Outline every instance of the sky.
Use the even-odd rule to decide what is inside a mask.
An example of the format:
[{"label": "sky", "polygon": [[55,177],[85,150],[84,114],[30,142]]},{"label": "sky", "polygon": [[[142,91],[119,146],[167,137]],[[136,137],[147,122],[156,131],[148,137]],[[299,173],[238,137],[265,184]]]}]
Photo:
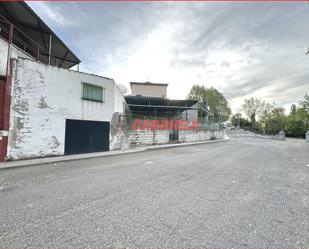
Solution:
[{"label": "sky", "polygon": [[293,3],[191,2],[28,2],[34,10],[56,33],[81,60],[80,70],[112,78],[119,84],[123,84],[129,89],[129,81],[164,83],[168,83],[168,99],[185,99],[193,83],[215,88],[224,94],[229,103],[233,113],[241,112],[241,106],[245,98],[254,97],[289,108],[291,104],[302,100],[305,93],[309,93],[309,58],[306,54],[309,44],[309,3]]}]

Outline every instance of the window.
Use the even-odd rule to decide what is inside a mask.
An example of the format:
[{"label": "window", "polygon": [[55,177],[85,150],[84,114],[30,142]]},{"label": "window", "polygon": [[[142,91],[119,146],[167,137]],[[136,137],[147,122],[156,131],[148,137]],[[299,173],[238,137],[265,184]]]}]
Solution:
[{"label": "window", "polygon": [[82,99],[87,100],[99,102],[104,102],[104,88],[100,86],[94,85],[87,83],[82,83]]}]

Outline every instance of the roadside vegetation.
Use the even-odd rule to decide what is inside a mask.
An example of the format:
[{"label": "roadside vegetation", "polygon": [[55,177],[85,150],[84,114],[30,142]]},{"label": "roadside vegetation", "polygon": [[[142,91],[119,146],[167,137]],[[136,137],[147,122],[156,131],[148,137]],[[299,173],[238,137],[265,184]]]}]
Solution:
[{"label": "roadside vegetation", "polygon": [[209,119],[212,121],[220,123],[224,122],[229,120],[231,114],[231,110],[227,101],[223,94],[213,87],[207,88],[202,85],[193,85],[186,99],[194,100],[198,100],[199,114],[198,112],[199,119],[204,119],[206,115],[206,111],[210,112]]},{"label": "roadside vegetation", "polygon": [[198,115],[200,121],[204,120],[208,114],[208,121],[216,122],[221,124],[224,122],[229,121],[233,126],[256,132],[261,134],[270,135],[278,134],[282,130],[290,137],[305,137],[305,133],[309,130],[309,95],[305,94],[304,99],[297,104],[298,105],[292,104],[289,112],[287,115],[285,108],[274,103],[268,103],[260,99],[256,98],[245,99],[242,108],[245,115],[244,117],[241,113],[237,113],[231,116],[231,111],[228,102],[223,94],[213,87],[207,88],[202,85],[193,85],[189,92],[187,99],[198,100],[198,106],[199,110]]},{"label": "roadside vegetation", "polygon": [[293,104],[291,106],[289,114],[286,114],[284,108],[275,104],[270,104],[256,98],[246,99],[242,107],[244,112],[248,118],[244,118],[239,112],[231,117],[231,123],[236,127],[247,129],[260,133],[265,134],[278,134],[282,129],[286,134],[286,136],[295,137],[305,137],[305,133],[309,130],[309,95],[306,94],[303,100],[297,105]]}]

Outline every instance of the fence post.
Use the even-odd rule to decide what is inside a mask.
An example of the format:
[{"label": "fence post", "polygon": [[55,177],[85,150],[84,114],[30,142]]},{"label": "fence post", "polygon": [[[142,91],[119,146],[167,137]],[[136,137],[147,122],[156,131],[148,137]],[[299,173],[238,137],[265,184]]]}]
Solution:
[{"label": "fence post", "polygon": [[309,130],[305,133],[306,135],[306,142],[308,142],[309,144]]}]

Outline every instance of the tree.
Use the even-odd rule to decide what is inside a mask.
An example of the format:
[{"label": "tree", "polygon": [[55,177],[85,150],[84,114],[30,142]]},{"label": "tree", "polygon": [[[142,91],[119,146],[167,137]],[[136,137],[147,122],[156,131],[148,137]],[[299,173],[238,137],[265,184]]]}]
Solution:
[{"label": "tree", "polygon": [[304,97],[304,100],[300,102],[300,104],[309,114],[309,95],[306,93]]},{"label": "tree", "polygon": [[128,89],[125,85],[121,84],[117,84],[118,87],[122,95],[126,95],[128,93]]},{"label": "tree", "polygon": [[249,127],[251,125],[249,121],[244,118],[243,119],[241,113],[236,113],[238,114],[233,115],[231,119],[231,122],[233,126],[238,127],[238,126],[242,128],[245,127]]},{"label": "tree", "polygon": [[296,114],[296,105],[294,104],[292,104],[290,110],[291,115],[292,114]]},{"label": "tree", "polygon": [[270,108],[269,104],[267,104],[263,101],[259,99],[255,98],[251,98],[249,99],[245,99],[243,104],[242,107],[246,115],[247,115],[251,122],[251,125],[254,126],[256,122],[256,116],[266,111]]},{"label": "tree", "polygon": [[298,137],[304,137],[306,130],[305,125],[302,119],[296,114],[290,114],[287,118],[286,124],[284,130],[287,136]]},{"label": "tree", "polygon": [[285,110],[284,108],[279,106],[273,105],[270,110],[264,110],[264,111],[261,117],[261,122],[265,124],[264,129],[265,130],[267,134],[277,134],[282,130],[284,129],[286,122]]},{"label": "tree", "polygon": [[291,107],[291,111],[287,118],[286,123],[284,130],[285,130],[287,136],[301,137],[305,137],[305,134],[308,129],[309,131],[309,96],[305,93],[304,100],[299,103],[299,107]]},{"label": "tree", "polygon": [[209,88],[205,88],[205,86],[201,85],[193,85],[187,97],[187,99],[193,100],[197,100],[198,101],[199,109],[199,117],[204,119],[205,115],[205,111],[204,111],[209,105],[209,111],[214,115],[213,117],[215,122],[223,122],[228,120],[231,114],[231,110],[228,104],[228,102],[225,98],[224,95],[214,88],[213,87]]}]

